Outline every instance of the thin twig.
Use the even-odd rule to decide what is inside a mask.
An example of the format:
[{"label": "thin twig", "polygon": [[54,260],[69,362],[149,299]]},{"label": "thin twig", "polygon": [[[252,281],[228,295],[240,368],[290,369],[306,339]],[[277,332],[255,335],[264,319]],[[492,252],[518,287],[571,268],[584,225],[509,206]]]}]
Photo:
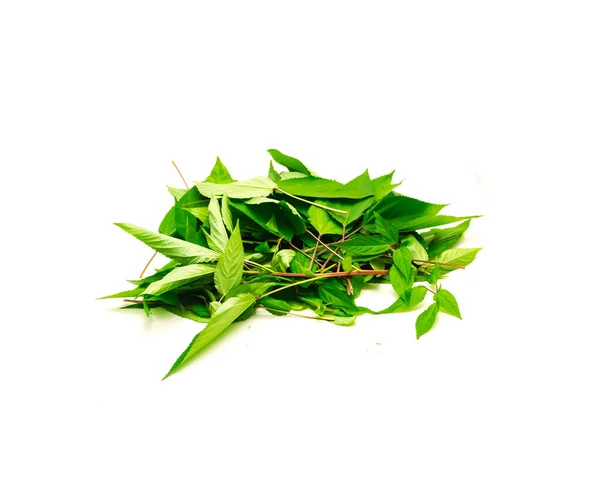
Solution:
[{"label": "thin twig", "polygon": [[[317,252],[317,248],[315,248],[313,252],[313,253],[308,269],[311,270],[316,258]],[[321,234],[317,237],[311,232],[307,229],[306,231],[312,236],[316,239],[317,244],[320,242]]]},{"label": "thin twig", "polygon": [[183,182],[188,190],[189,190],[189,187],[181,172],[175,162],[172,159],[172,163],[175,168],[177,171]]},{"label": "thin twig", "polygon": [[318,237],[314,235],[311,231],[307,229],[306,231],[316,240],[316,244],[315,248],[311,248],[314,250],[312,254],[316,256],[316,254],[318,247],[319,243],[326,249],[339,258],[343,260],[344,258],[333,250],[326,244],[319,238],[321,238],[321,234],[320,233]]},{"label": "thin twig", "polygon": [[140,278],[144,278],[143,277],[146,271],[157,254],[157,252],[154,252],[154,253],[145,266],[140,275]]}]

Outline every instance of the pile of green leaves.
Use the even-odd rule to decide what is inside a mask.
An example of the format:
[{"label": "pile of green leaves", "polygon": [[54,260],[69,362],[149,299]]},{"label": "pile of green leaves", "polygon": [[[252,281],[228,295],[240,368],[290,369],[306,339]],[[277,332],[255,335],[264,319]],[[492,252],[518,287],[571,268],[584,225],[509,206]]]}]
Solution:
[{"label": "pile of green leaves", "polygon": [[[311,317],[346,326],[354,324],[356,316],[366,313],[375,314],[398,313],[416,308],[430,291],[434,300],[416,319],[416,339],[432,329],[439,311],[461,318],[456,298],[438,282],[454,269],[462,269],[473,261],[480,248],[453,248],[475,216],[459,217],[440,214],[445,205],[428,203],[397,193],[392,173],[371,179],[367,171],[345,184],[320,177],[301,162],[276,150],[268,150],[274,161],[289,171],[277,172],[271,164],[268,176],[236,181],[218,158],[209,176],[189,189],[168,188],[175,202],[155,232],[129,224],[117,223],[119,227],[171,260],[153,274],[132,282],[136,288],[106,297],[128,299],[125,308],[142,308],[149,316],[152,309],[160,308],[188,319],[206,324],[172,366],[166,377],[173,373],[236,321],[246,320],[259,307],[275,315],[291,314]],[[390,283],[398,297],[390,306],[376,311],[357,305],[355,301],[367,283]],[[455,223],[452,227],[436,228]]]}]

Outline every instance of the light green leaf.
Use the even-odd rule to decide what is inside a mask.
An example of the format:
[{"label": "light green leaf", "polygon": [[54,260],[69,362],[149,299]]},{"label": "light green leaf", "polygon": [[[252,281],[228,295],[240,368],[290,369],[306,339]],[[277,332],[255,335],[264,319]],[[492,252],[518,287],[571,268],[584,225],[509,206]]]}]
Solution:
[{"label": "light green leaf", "polygon": [[281,178],[280,173],[279,173],[274,169],[273,165],[273,161],[270,161],[270,165],[269,169],[268,178],[276,183],[281,180]]},{"label": "light green leaf", "polygon": [[176,233],[175,210],[175,206],[173,206],[168,212],[163,219],[160,224],[158,228],[158,232],[165,235],[170,236],[174,235]]},{"label": "light green leaf", "polygon": [[[196,185],[201,194],[206,197],[219,196],[226,194],[229,198],[244,199],[259,197],[264,197],[270,195],[277,186],[273,181],[265,177],[257,177],[252,179],[225,184],[220,184],[208,182],[198,182]],[[297,181],[295,180],[287,180],[290,181]]]},{"label": "light green leaf", "polygon": [[427,261],[429,257],[427,252],[425,249],[414,236],[410,235],[401,241],[401,245],[406,248],[410,253],[412,259],[424,260]]},{"label": "light green leaf", "polygon": [[375,194],[372,183],[367,169],[365,172],[350,181],[345,185],[347,189],[363,192],[367,196],[372,196]]},{"label": "light green leaf", "polygon": [[208,208],[209,214],[210,237],[211,237],[218,251],[222,252],[227,244],[227,232],[222,217],[218,199],[214,195],[210,200]]},{"label": "light green leaf", "polygon": [[307,176],[309,176],[302,173],[296,172],[285,172],[285,171],[280,174],[280,180],[283,180],[297,178],[303,178]]},{"label": "light green leaf", "polygon": [[307,177],[282,180],[277,183],[277,187],[283,191],[293,195],[318,198],[351,198],[358,199],[373,195],[373,188],[367,188],[360,182],[350,185],[345,185],[336,181],[310,176]]},{"label": "light green leaf", "polygon": [[285,272],[289,267],[292,261],[296,254],[295,250],[287,249],[283,249],[274,254],[270,267],[273,271],[280,272]]},{"label": "light green leaf", "polygon": [[379,255],[389,250],[391,245],[379,237],[375,236],[359,236],[357,235],[349,240],[335,244],[339,247],[344,250],[349,254],[353,256],[360,256]]},{"label": "light green leaf", "polygon": [[224,297],[234,286],[239,284],[242,278],[243,267],[244,263],[244,251],[238,224],[234,229],[217,264],[214,278],[216,290]]},{"label": "light green leaf", "polygon": [[[210,175],[206,178],[205,182],[220,184],[228,184],[234,181],[226,168],[217,156],[216,162],[212,170]],[[213,195],[203,195],[209,197]]]},{"label": "light green leaf", "polygon": [[[477,254],[482,248],[456,248],[454,249],[450,249],[443,252],[433,260],[437,262],[455,264],[463,267],[469,265],[475,258]],[[452,270],[456,268],[441,266],[442,271]]]},{"label": "light green leaf", "polygon": [[336,316],[333,322],[335,325],[346,326],[350,326],[355,325],[355,322],[356,318],[354,317],[346,317]]},{"label": "light green leaf", "polygon": [[353,268],[352,264],[353,260],[352,256],[347,256],[343,259],[342,264],[342,268],[344,272],[349,272],[353,270]]},{"label": "light green leaf", "polygon": [[308,218],[313,227],[316,229],[319,234],[337,234],[341,235],[343,233],[343,229],[341,225],[331,218],[328,212],[319,207],[312,205],[308,210]]},{"label": "light green leaf", "polygon": [[219,257],[219,253],[198,245],[147,230],[131,224],[123,223],[114,223],[156,251],[185,265],[199,263],[216,261]]},{"label": "light green leaf", "polygon": [[233,222],[232,215],[229,205],[229,200],[226,194],[224,194],[221,201],[221,213],[223,222],[229,232],[232,232],[234,228]]},{"label": "light green leaf", "polygon": [[178,201],[186,194],[188,190],[186,189],[175,188],[170,186],[167,186],[169,193]]},{"label": "light green leaf", "polygon": [[269,149],[268,152],[276,162],[285,167],[292,172],[299,172],[309,176],[313,174],[300,160],[294,158],[289,156],[282,153],[276,149]]},{"label": "light green leaf", "polygon": [[423,312],[417,318],[415,326],[417,340],[423,335],[430,331],[435,323],[436,317],[439,310],[439,307],[437,303],[433,303]]},{"label": "light green leaf", "polygon": [[182,207],[182,209],[188,212],[200,220],[202,223],[206,223],[208,219],[209,215],[208,207],[206,206],[190,206],[188,207]]},{"label": "light green leaf", "polygon": [[441,311],[458,318],[462,319],[458,305],[456,299],[452,293],[445,289],[440,289],[434,296],[434,301],[438,304]]},{"label": "light green leaf", "polygon": [[159,295],[184,285],[195,281],[202,277],[212,275],[215,271],[215,267],[211,265],[199,264],[191,264],[193,265],[181,266],[174,269],[161,279],[150,284],[144,292],[146,294]]},{"label": "light green leaf", "polygon": [[204,329],[195,336],[187,348],[179,357],[168,372],[163,379],[169,376],[183,365],[190,360],[229,326],[250,307],[255,303],[255,299],[252,294],[244,293],[227,300],[218,307]]}]

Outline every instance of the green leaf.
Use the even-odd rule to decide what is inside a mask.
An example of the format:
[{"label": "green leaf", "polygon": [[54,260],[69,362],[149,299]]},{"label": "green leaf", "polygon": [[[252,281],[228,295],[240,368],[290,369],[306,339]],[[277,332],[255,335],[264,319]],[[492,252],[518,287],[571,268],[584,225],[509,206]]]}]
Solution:
[{"label": "green leaf", "polygon": [[195,305],[194,310],[187,309],[182,305],[177,306],[169,305],[162,305],[161,307],[167,311],[180,317],[201,323],[206,323],[210,317],[208,309],[205,305]]},{"label": "green leaf", "polygon": [[198,219],[203,223],[207,223],[209,215],[209,211],[207,206],[190,206],[188,207],[182,207],[182,209],[188,212]]},{"label": "green leaf", "polygon": [[158,228],[158,232],[165,235],[171,236],[176,233],[175,212],[175,206],[173,206],[168,212],[163,219],[160,224]]},{"label": "green leaf", "polygon": [[224,250],[228,240],[226,228],[222,218],[218,200],[214,195],[210,200],[208,208],[209,216],[210,236],[216,247],[220,253]]},{"label": "green leaf", "polygon": [[224,194],[221,201],[221,213],[223,222],[229,232],[232,232],[234,228],[232,216],[231,211],[229,205],[229,200],[226,194]]},{"label": "green leaf", "polygon": [[273,162],[271,160],[270,164],[268,176],[269,179],[276,183],[280,181],[281,177],[279,173],[275,170],[273,166]]},{"label": "green leaf", "polygon": [[407,247],[402,246],[393,252],[393,259],[394,265],[398,268],[400,272],[404,277],[404,278],[409,279],[413,276],[414,270],[412,263],[412,255]]},{"label": "green leaf", "polygon": [[349,272],[353,270],[352,264],[353,260],[352,256],[347,256],[343,259],[342,264],[342,268],[344,272]]},{"label": "green leaf", "polygon": [[383,239],[390,244],[394,244],[398,242],[398,230],[395,226],[394,223],[384,218],[376,212],[374,212],[375,220],[375,226],[376,232],[380,234]]},{"label": "green leaf", "polygon": [[416,217],[428,216],[436,214],[447,205],[441,204],[434,204],[426,202],[406,196],[390,194],[377,203],[365,216],[363,224],[367,224],[374,221],[374,213],[376,212],[384,218],[391,221],[398,222],[407,218],[413,219]]},{"label": "green leaf", "polygon": [[410,235],[401,241],[401,246],[407,249],[410,253],[412,259],[423,260],[428,261],[428,255],[425,249],[417,239],[414,236]]},{"label": "green leaf", "polygon": [[373,195],[373,188],[365,188],[362,183],[358,183],[345,185],[336,181],[310,176],[307,177],[282,180],[277,183],[277,187],[283,191],[293,195],[318,198],[349,198],[358,199]]},{"label": "green leaf", "polygon": [[353,326],[355,323],[356,318],[352,316],[353,317],[344,317],[336,316],[333,322],[335,325],[346,326]]},{"label": "green leaf", "polygon": [[142,303],[143,309],[147,317],[150,317],[151,313],[151,310],[149,305],[148,304],[146,299],[144,298],[142,301]]},{"label": "green leaf", "polygon": [[137,287],[137,288],[129,290],[124,291],[110,295],[98,298],[99,299],[107,299],[128,298],[133,298],[137,297],[144,292],[145,288],[143,287]]},{"label": "green leaf", "polygon": [[[234,181],[226,168],[217,156],[216,162],[212,170],[210,175],[206,178],[205,182],[220,184],[228,184]],[[209,197],[212,195],[203,195]]]},{"label": "green leaf", "polygon": [[321,208],[313,205],[308,210],[308,218],[313,227],[316,229],[319,234],[337,234],[341,235],[343,233],[343,229],[341,225],[331,218],[328,212]]},{"label": "green leaf", "polygon": [[328,282],[323,282],[318,285],[318,294],[325,304],[341,309],[348,314],[352,315],[357,313],[358,309],[352,296],[348,295],[346,290],[346,286],[339,281],[330,281]]},{"label": "green leaf", "polygon": [[[312,267],[309,269],[311,261],[308,257],[300,253],[296,254],[290,263],[290,268],[291,272],[296,273],[305,274],[309,276],[313,275],[317,268],[316,264],[313,263]],[[299,287],[309,287],[309,284],[303,284]]]},{"label": "green leaf", "polygon": [[391,249],[389,243],[376,236],[359,236],[357,235],[349,240],[338,243],[336,245],[352,256],[360,256],[379,255]]},{"label": "green leaf", "polygon": [[244,199],[269,196],[277,186],[273,181],[265,177],[257,177],[252,179],[225,184],[221,184],[208,182],[197,182],[196,185],[200,193],[204,196],[209,198],[213,196],[221,196],[225,193],[229,198],[238,199]]},{"label": "green leaf", "polygon": [[[477,254],[482,248],[456,248],[447,250],[435,257],[434,261],[441,263],[446,263],[455,264],[462,267],[469,265],[475,258]],[[457,269],[452,267],[442,266],[441,267],[443,271]]]},{"label": "green leaf", "polygon": [[184,265],[206,262],[214,262],[219,258],[219,254],[207,248],[191,243],[147,230],[131,224],[123,223],[115,223],[115,224],[153,249],[167,257],[175,260]]},{"label": "green leaf", "polygon": [[175,224],[177,232],[184,240],[194,243],[198,243],[198,221],[195,215],[192,214],[185,209],[184,205],[195,204],[202,199],[196,187],[192,187],[178,200],[174,208],[175,218]]},{"label": "green leaf", "polygon": [[345,186],[350,189],[358,191],[364,192],[366,196],[372,196],[375,194],[370,176],[367,169],[365,172],[348,182]]},{"label": "green leaf", "polygon": [[411,297],[411,292],[413,284],[414,279],[411,273],[407,278],[396,265],[395,265],[390,268],[389,273],[390,281],[396,293],[398,294],[399,298],[403,300],[405,304],[409,304]]},{"label": "green leaf", "polygon": [[291,305],[286,301],[274,298],[270,296],[265,297],[260,299],[259,304],[269,311],[272,314],[278,316],[284,316],[291,311]]},{"label": "green leaf", "polygon": [[347,199],[328,200],[318,199],[315,203],[337,210],[341,210],[347,213],[341,213],[334,211],[327,211],[332,217],[343,225],[347,225],[359,219],[368,208],[374,203],[375,199],[374,197],[365,197],[367,198],[357,200]]},{"label": "green leaf", "polygon": [[372,185],[374,192],[374,197],[377,202],[386,196],[396,188],[400,183],[393,184],[392,182],[394,171],[386,175],[381,176],[372,180]]},{"label": "green leaf", "polygon": [[373,313],[376,314],[389,314],[403,312],[410,310],[422,302],[425,297],[428,289],[424,286],[417,286],[412,289],[410,296],[410,300],[408,304],[404,301],[404,298],[399,298],[391,305],[387,308],[383,310]]},{"label": "green leaf", "polygon": [[285,272],[288,268],[293,259],[296,255],[296,251],[289,249],[283,249],[275,253],[271,262],[271,270],[278,272]]},{"label": "green leaf", "polygon": [[181,199],[187,192],[189,190],[185,189],[176,188],[169,186],[167,186],[169,192],[177,201]]},{"label": "green leaf", "polygon": [[467,230],[470,224],[470,219],[453,227],[442,229],[433,229],[422,235],[428,243],[428,251],[429,255],[434,256],[439,254],[456,244],[465,231]]},{"label": "green leaf", "polygon": [[174,269],[161,279],[150,284],[143,294],[159,295],[184,285],[195,281],[203,277],[211,275],[215,272],[215,267],[210,265],[200,264],[191,264],[193,265],[181,266]]},{"label": "green leaf", "polygon": [[229,326],[250,307],[255,303],[255,299],[253,295],[246,293],[227,299],[216,311],[203,330],[195,336],[187,348],[178,358],[163,379],[169,376],[183,365],[190,360]]},{"label": "green leaf", "polygon": [[285,201],[278,201],[276,204],[270,201],[262,204],[251,204],[249,205],[244,202],[232,200],[230,203],[231,206],[255,222],[264,229],[278,237],[283,237],[290,242],[296,234],[300,234],[306,230],[304,222],[294,207]]},{"label": "green leaf", "polygon": [[415,326],[417,339],[431,330],[435,322],[436,318],[439,308],[437,303],[433,303],[424,311],[417,318]]},{"label": "green leaf", "polygon": [[440,277],[440,264],[436,263],[433,268],[428,279],[428,282],[433,285],[435,285],[439,279]]},{"label": "green leaf", "polygon": [[476,218],[479,216],[465,216],[461,217],[444,215],[431,215],[431,216],[403,218],[395,219],[394,223],[400,232],[406,232],[413,231],[456,222],[467,219]]},{"label": "green leaf", "polygon": [[445,289],[440,289],[434,296],[434,300],[438,305],[441,311],[458,318],[462,319],[458,305],[456,299],[452,293]]},{"label": "green leaf", "polygon": [[302,173],[309,176],[313,174],[301,161],[292,157],[286,155],[282,153],[276,149],[269,149],[268,152],[276,162],[285,167],[290,171],[294,171]]},{"label": "green leaf", "polygon": [[275,252],[269,245],[266,241],[255,247],[254,251],[258,253],[262,253],[267,254]]},{"label": "green leaf", "polygon": [[217,264],[214,278],[215,286],[218,292],[224,297],[232,288],[241,282],[244,262],[244,250],[238,224],[234,229]]}]

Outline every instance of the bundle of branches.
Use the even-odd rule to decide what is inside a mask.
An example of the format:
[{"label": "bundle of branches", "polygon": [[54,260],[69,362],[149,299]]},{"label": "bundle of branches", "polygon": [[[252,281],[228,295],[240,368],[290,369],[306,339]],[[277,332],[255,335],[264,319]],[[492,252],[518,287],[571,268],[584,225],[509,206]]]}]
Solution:
[{"label": "bundle of branches", "polygon": [[[455,297],[438,282],[450,272],[463,268],[474,260],[479,248],[452,248],[468,228],[472,216],[461,217],[438,214],[447,205],[424,202],[396,192],[392,173],[371,180],[367,171],[345,184],[320,177],[301,162],[276,150],[268,150],[274,161],[289,171],[277,172],[271,163],[268,176],[236,181],[218,158],[210,174],[205,180],[185,189],[168,188],[175,200],[156,232],[121,222],[117,225],[171,261],[150,275],[131,282],[137,287],[105,298],[128,298],[126,308],[142,308],[149,316],[152,309],[160,308],[188,319],[206,324],[176,361],[166,376],[171,374],[236,321],[246,320],[259,307],[275,315],[299,315],[347,326],[352,325],[357,315],[396,313],[414,309],[431,293],[434,301],[416,319],[416,339],[431,330],[439,311],[461,318]],[[357,305],[355,301],[367,283],[391,283],[398,297],[390,306],[377,311]],[[436,228],[455,223],[452,227]]]}]

